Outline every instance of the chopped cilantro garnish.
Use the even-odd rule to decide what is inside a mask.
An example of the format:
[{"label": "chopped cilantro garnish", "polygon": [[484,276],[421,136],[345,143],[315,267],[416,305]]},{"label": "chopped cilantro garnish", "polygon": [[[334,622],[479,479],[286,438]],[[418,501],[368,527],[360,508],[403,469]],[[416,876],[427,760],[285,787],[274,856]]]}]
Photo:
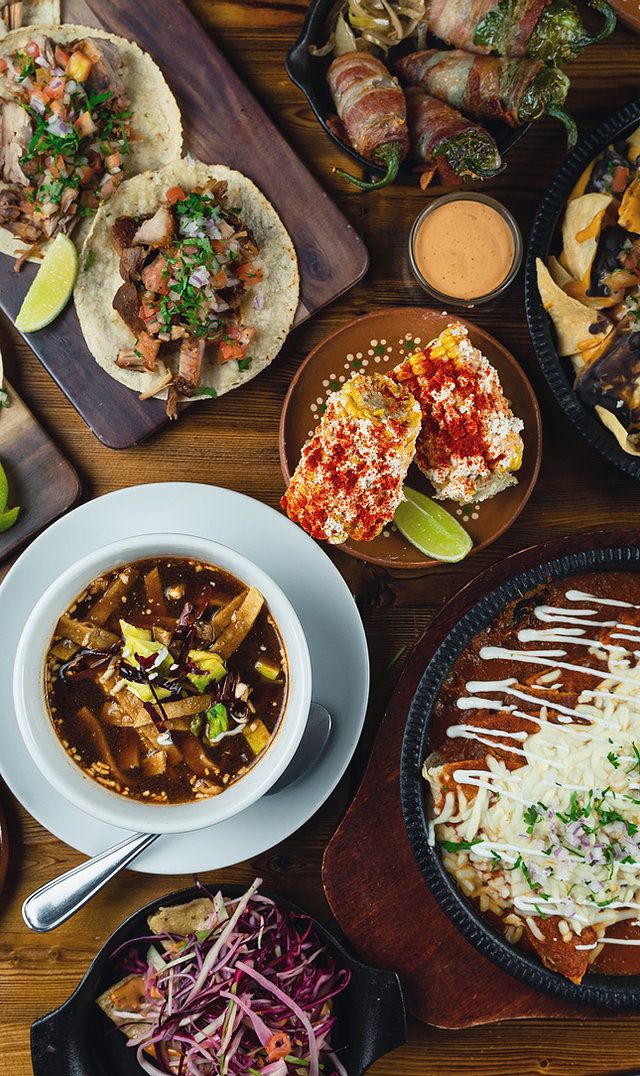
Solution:
[{"label": "chopped cilantro garnish", "polygon": [[607,758],[611,765],[616,769],[620,766],[619,760],[619,756],[614,752],[612,751],[607,754]]},{"label": "chopped cilantro garnish", "polygon": [[478,838],[471,841],[464,841],[456,842],[445,840],[440,842],[441,846],[445,851],[452,852],[467,850],[482,842],[482,838]]}]

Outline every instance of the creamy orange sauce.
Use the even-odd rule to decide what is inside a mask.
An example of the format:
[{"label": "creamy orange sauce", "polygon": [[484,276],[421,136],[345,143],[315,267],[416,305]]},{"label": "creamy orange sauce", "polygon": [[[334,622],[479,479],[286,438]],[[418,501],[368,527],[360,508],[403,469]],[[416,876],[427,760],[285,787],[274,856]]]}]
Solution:
[{"label": "creamy orange sauce", "polygon": [[460,199],[443,204],[428,214],[416,232],[413,245],[414,259],[422,276],[435,289],[453,298],[469,300],[487,295],[505,280],[513,264],[515,247],[511,229],[499,213],[489,205],[471,200]]}]

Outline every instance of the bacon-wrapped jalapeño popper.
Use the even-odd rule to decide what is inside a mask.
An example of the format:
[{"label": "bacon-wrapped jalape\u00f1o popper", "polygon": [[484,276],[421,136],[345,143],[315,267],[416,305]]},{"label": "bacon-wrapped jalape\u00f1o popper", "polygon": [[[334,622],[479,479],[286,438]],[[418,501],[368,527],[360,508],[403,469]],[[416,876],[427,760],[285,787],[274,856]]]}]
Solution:
[{"label": "bacon-wrapped jalape\u00f1o popper", "polygon": [[501,120],[512,127],[517,127],[545,115],[558,119],[566,126],[568,148],[575,146],[577,132],[573,118],[562,108],[569,86],[569,79],[560,69],[547,67],[538,61],[469,54],[460,50],[425,50],[408,54],[397,62],[397,70],[406,81],[455,108],[460,108],[476,117]]},{"label": "bacon-wrapped jalape\u00f1o popper", "polygon": [[386,166],[386,173],[380,180],[372,182],[363,181],[338,168],[336,172],[364,190],[378,189],[392,182],[396,178],[400,164],[409,151],[409,138],[406,120],[406,107],[404,94],[397,80],[377,57],[367,52],[354,51],[336,57],[329,68],[327,78],[339,118],[344,128],[348,140],[357,153],[377,164]]},{"label": "bacon-wrapped jalape\u00f1o popper", "polygon": [[484,179],[499,172],[503,166],[498,149],[492,136],[477,124],[463,116],[454,108],[414,87],[410,87],[406,92],[407,110],[411,146],[414,156],[420,161],[437,169],[441,183],[455,183],[462,178]]},{"label": "bacon-wrapped jalape\u00f1o popper", "polygon": [[489,53],[512,57],[527,57],[554,65],[561,65],[573,61],[586,46],[603,40],[611,34],[616,24],[616,15],[607,0],[589,0],[589,5],[603,14],[605,22],[597,35],[588,35],[573,0],[428,0],[428,28],[433,34],[452,46],[469,51]]}]

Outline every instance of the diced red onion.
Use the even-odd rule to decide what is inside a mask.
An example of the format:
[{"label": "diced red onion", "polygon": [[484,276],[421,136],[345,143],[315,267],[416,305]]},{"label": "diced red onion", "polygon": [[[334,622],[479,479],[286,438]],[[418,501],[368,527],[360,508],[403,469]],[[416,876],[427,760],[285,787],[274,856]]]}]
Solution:
[{"label": "diced red onion", "polygon": [[208,269],[204,266],[200,266],[192,272],[189,278],[189,284],[198,288],[203,288],[208,283],[210,275]]},{"label": "diced red onion", "polygon": [[70,133],[70,126],[57,115],[53,115],[47,122],[47,125],[51,133],[60,137],[64,137]]},{"label": "diced red onion", "polygon": [[46,110],[46,105],[44,102],[34,95],[32,95],[30,99],[30,107],[31,107],[42,116]]},{"label": "diced red onion", "polygon": [[256,290],[253,300],[253,307],[258,311],[263,310],[265,303],[265,299],[264,294],[262,290]]},{"label": "diced red onion", "polygon": [[40,55],[35,58],[35,64],[40,67],[50,67],[49,63],[44,56]]}]

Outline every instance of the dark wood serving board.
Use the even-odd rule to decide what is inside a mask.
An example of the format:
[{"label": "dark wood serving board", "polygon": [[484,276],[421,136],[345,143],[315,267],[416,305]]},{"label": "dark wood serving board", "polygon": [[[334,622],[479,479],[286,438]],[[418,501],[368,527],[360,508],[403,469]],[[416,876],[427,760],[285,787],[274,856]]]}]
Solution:
[{"label": "dark wood serving board", "polygon": [[[56,447],[12,387],[5,382],[10,402],[8,407],[0,412],[0,458],[9,482],[9,496],[8,507],[20,506],[19,518],[11,529],[0,535],[0,561],[36,534],[47,524],[67,510],[76,500],[81,489],[77,473]],[[0,875],[1,871],[1,844],[0,840]]]},{"label": "dark wood serving board", "polygon": [[[160,66],[179,102],[185,131],[185,150],[207,163],[223,163],[251,177],[277,209],[297,250],[301,279],[301,294],[295,324],[302,322],[354,285],[364,274],[369,263],[366,248],[346,219],[305,167],[182,0],[64,0],[63,21],[95,26],[136,41]],[[166,422],[164,402],[155,400],[139,402],[138,395],[108,376],[94,361],[85,345],[72,304],[50,327],[26,337],[33,350],[96,436],[110,448],[127,448],[151,434]],[[13,260],[0,254],[0,308],[14,321],[37,267],[30,264],[19,274],[13,272]]]},{"label": "dark wood serving board", "polygon": [[608,1015],[587,1007],[570,1004],[538,992],[508,975],[480,954],[450,922],[430,892],[416,864],[406,834],[400,800],[399,762],[405,723],[411,702],[426,666],[447,634],[479,598],[519,571],[561,553],[609,545],[637,544],[638,531],[624,529],[570,535],[514,554],[477,576],[447,603],[415,645],[404,666],[379,731],[369,763],[354,800],[324,853],[322,876],[327,899],[342,930],[364,960],[375,966],[394,969],[400,976],[408,1010],[419,1019],[434,1026],[451,1029],[515,1019]]}]

